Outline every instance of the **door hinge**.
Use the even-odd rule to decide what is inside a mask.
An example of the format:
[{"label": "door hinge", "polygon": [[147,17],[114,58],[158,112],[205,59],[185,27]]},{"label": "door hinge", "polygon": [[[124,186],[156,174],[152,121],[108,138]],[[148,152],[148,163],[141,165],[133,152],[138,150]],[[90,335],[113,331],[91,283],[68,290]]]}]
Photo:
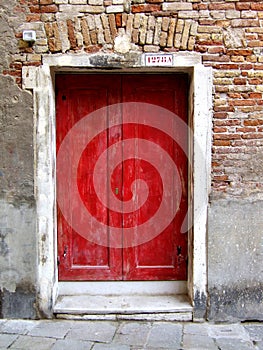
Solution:
[{"label": "door hinge", "polygon": [[60,264],[60,257],[58,255],[57,260],[57,266],[61,265]]}]

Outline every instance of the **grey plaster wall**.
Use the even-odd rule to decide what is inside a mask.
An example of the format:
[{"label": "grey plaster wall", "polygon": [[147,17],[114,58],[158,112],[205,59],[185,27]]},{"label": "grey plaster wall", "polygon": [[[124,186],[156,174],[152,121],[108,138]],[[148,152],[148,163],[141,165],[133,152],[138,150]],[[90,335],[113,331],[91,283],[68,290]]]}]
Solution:
[{"label": "grey plaster wall", "polygon": [[210,304],[208,318],[217,321],[249,320],[263,320],[263,217],[262,213],[263,205],[263,201],[249,202],[244,200],[234,201],[221,200],[211,204],[209,211],[208,234],[208,280]]},{"label": "grey plaster wall", "polygon": [[5,0],[1,3],[0,18],[0,103],[0,159],[0,313],[2,317],[35,317],[35,295],[36,261],[35,222],[35,210],[33,176],[34,171],[33,140],[33,119],[32,94],[20,89],[13,78],[2,73],[10,67],[11,55],[16,51],[17,41],[15,37],[15,29],[20,25],[24,14],[15,14],[13,10],[15,5],[15,1]]}]

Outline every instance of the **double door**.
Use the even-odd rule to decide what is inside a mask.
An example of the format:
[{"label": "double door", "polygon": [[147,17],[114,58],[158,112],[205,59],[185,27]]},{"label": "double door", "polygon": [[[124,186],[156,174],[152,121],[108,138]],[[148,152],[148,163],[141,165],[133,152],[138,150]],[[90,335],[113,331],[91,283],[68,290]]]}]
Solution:
[{"label": "double door", "polygon": [[[181,133],[179,138],[187,141],[187,128],[181,128],[182,123],[187,124],[187,76],[182,74],[100,74],[76,75],[61,74],[56,77],[56,107],[57,171],[57,212],[59,280],[186,280],[187,268],[187,233],[180,230],[187,214],[188,162],[186,152],[170,134]],[[166,112],[174,117],[172,123],[166,126],[170,129],[165,132]],[[160,128],[150,122],[153,115],[160,120]]]}]

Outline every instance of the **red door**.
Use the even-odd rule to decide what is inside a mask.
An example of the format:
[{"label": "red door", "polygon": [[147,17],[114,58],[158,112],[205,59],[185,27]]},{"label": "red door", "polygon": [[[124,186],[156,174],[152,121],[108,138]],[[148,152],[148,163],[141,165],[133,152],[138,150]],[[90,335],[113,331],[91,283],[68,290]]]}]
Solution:
[{"label": "red door", "polygon": [[180,230],[187,213],[187,122],[187,76],[182,74],[136,75],[58,75],[56,80],[57,94],[57,175],[59,280],[185,280],[187,268],[187,233]]}]

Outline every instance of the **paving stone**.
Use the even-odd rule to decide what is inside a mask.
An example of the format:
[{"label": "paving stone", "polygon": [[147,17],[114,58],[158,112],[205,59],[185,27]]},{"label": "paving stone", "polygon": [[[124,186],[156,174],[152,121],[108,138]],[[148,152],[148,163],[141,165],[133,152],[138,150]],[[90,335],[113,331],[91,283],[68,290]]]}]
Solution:
[{"label": "paving stone", "polygon": [[52,350],[75,350],[73,349],[80,350],[89,350],[92,348],[93,344],[92,342],[86,341],[82,341],[70,339],[62,339],[58,340],[57,340],[55,344],[52,348]]},{"label": "paving stone", "polygon": [[235,338],[244,340],[249,341],[249,335],[245,329],[244,328],[244,327],[238,324],[230,324],[228,325],[208,325],[208,335],[212,338],[230,338],[228,339]]},{"label": "paving stone", "polygon": [[127,323],[122,324],[114,338],[114,342],[130,345],[137,346],[144,346],[147,340],[147,337],[152,326],[148,323],[129,322]]},{"label": "paving stone", "polygon": [[194,334],[184,334],[183,339],[183,348],[186,350],[191,349],[210,350],[218,350],[218,348],[215,344],[214,340],[213,339],[208,337],[209,336]]},{"label": "paving stone", "polygon": [[15,335],[5,334],[0,334],[0,347],[2,348],[6,348],[10,346],[16,339],[19,336]]},{"label": "paving stone", "polygon": [[63,339],[68,332],[72,325],[72,323],[68,321],[60,321],[52,320],[50,321],[42,321],[34,328],[29,332],[29,336],[30,335],[38,337],[43,337],[58,338]]},{"label": "paving stone", "polygon": [[1,332],[4,333],[14,334],[25,335],[35,327],[38,325],[37,321],[25,320],[9,320],[3,324],[1,328]]},{"label": "paving stone", "polygon": [[152,327],[150,331],[149,336],[147,343],[147,350],[149,346],[150,347],[163,349],[171,348],[175,348],[179,349],[180,347],[181,342],[182,338],[182,325],[178,324],[168,323],[155,323]]},{"label": "paving stone", "polygon": [[[127,345],[114,343],[108,344],[96,343],[92,349],[93,350],[130,350],[130,346]],[[136,350],[138,349],[139,350],[137,347]]]},{"label": "paving stone", "polygon": [[229,338],[218,338],[217,340],[216,338],[216,343],[220,349],[221,350],[253,350],[255,349],[252,343],[252,342],[239,339]]},{"label": "paving stone", "polygon": [[206,324],[200,323],[199,324],[193,323],[188,323],[190,324],[185,324],[183,330],[184,334],[190,334],[205,335],[203,336],[208,335],[208,330]]},{"label": "paving stone", "polygon": [[56,341],[55,339],[42,337],[34,337],[21,335],[18,338],[12,345],[9,349],[34,350],[50,350],[55,343]]},{"label": "paving stone", "polygon": [[263,324],[259,325],[249,325],[249,324],[244,326],[245,330],[247,330],[249,334],[251,339],[257,341],[263,341]]},{"label": "paving stone", "polygon": [[106,343],[111,342],[116,331],[118,324],[119,323],[109,322],[100,321],[96,322],[78,322],[74,324],[72,328],[69,332],[66,338],[69,339],[88,340],[98,342],[104,342]]}]

